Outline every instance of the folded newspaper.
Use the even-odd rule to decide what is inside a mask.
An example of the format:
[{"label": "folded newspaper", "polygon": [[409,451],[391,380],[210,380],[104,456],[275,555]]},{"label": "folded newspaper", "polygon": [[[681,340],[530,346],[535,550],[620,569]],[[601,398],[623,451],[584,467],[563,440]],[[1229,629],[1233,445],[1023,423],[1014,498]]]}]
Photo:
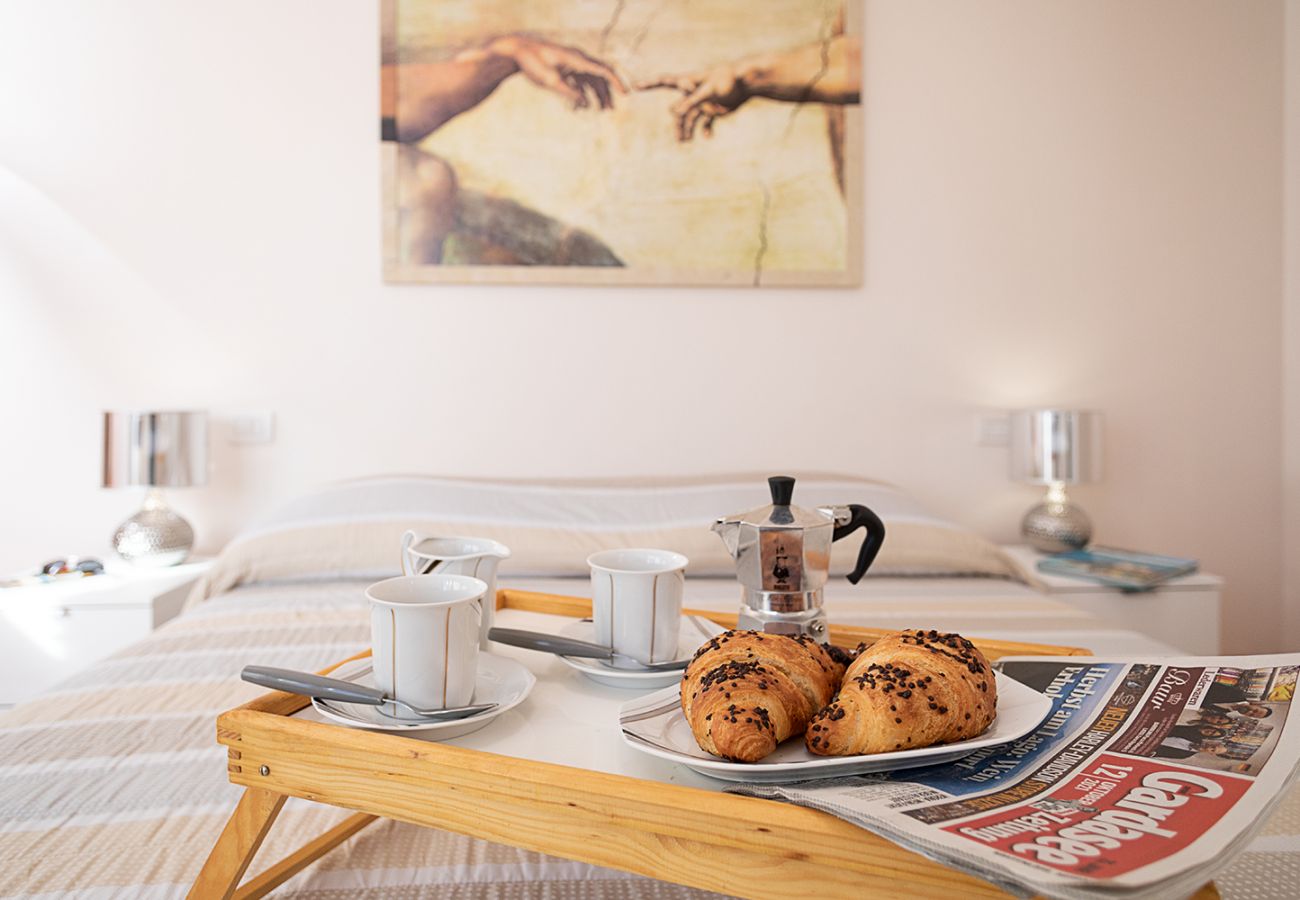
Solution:
[{"label": "folded newspaper", "polygon": [[1035,731],[1016,741],[982,750],[952,763],[876,775],[846,777],[781,785],[747,784],[731,788],[732,792],[790,802],[828,812],[948,865],[981,877],[1017,894],[1067,898],[1184,898],[1215,876],[1256,831],[1295,778],[1300,758],[1300,721],[1288,722],[1300,665],[1300,654],[1250,657],[1164,658],[1139,663],[1087,657],[1005,658],[998,663],[1004,673],[1050,696],[1053,710]]}]

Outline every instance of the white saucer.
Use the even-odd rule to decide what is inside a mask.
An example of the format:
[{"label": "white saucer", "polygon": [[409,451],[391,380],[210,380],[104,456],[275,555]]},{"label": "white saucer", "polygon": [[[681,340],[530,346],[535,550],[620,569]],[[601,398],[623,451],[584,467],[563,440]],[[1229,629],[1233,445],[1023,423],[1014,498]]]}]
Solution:
[{"label": "white saucer", "polygon": [[[608,665],[598,659],[564,656],[557,656],[562,662],[598,683],[619,688],[648,689],[677,685],[682,678],[684,670],[655,671],[621,664]],[[690,660],[697,648],[715,635],[723,633],[726,629],[698,616],[682,616],[677,652],[672,661]],[[587,619],[568,623],[558,630],[561,636],[595,642],[594,624]]]},{"label": "white saucer", "polygon": [[994,722],[983,734],[965,741],[889,753],[835,757],[821,757],[808,751],[802,737],[793,737],[782,743],[773,753],[757,764],[734,762],[714,757],[699,747],[681,709],[679,689],[672,687],[628,701],[620,709],[619,718],[625,742],[636,750],[682,764],[706,776],[729,781],[760,783],[781,783],[919,767],[952,761],[984,747],[1010,742],[1033,731],[1052,710],[1050,698],[997,671],[998,710]]},{"label": "white saucer", "polygon": [[[397,719],[385,714],[376,706],[312,699],[312,705],[318,713],[334,722],[351,727],[390,732],[420,732],[425,739],[447,739],[472,733],[523,701],[535,685],[535,677],[525,666],[514,660],[480,651],[478,658],[478,669],[472,703],[498,703],[497,707],[476,715],[444,722],[426,722]],[[376,686],[369,657],[352,661],[329,674],[333,677],[372,687]]]}]

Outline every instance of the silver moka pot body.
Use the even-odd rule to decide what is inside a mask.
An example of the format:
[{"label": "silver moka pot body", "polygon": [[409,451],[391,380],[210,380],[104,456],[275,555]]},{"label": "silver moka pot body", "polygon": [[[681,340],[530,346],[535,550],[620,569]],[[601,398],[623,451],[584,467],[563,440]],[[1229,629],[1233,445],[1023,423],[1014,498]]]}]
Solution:
[{"label": "silver moka pot body", "polygon": [[718,519],[711,528],[720,536],[735,561],[737,576],[743,588],[738,628],[792,635],[808,634],[820,642],[827,641],[827,619],[823,606],[823,589],[830,575],[831,544],[862,527],[867,530],[854,571],[847,578],[855,585],[870,566],[883,542],[885,529],[879,518],[867,507],[854,504],[804,509],[791,504],[795,479],[783,475],[768,478],[772,504],[748,512]]}]

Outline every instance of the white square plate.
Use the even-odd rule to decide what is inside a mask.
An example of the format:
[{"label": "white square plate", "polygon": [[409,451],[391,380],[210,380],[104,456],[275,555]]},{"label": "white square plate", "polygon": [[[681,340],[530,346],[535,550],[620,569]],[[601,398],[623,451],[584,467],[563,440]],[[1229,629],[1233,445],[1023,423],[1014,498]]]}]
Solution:
[{"label": "white square plate", "polygon": [[678,684],[623,703],[618,714],[624,740],[637,750],[682,764],[706,776],[729,781],[765,783],[781,783],[919,767],[952,761],[982,748],[1012,741],[1025,735],[1038,726],[1052,709],[1050,698],[997,671],[998,709],[994,723],[978,737],[955,743],[930,746],[913,750],[856,756],[824,757],[809,753],[801,735],[785,740],[773,753],[758,763],[738,763],[714,757],[699,747],[681,709]]}]

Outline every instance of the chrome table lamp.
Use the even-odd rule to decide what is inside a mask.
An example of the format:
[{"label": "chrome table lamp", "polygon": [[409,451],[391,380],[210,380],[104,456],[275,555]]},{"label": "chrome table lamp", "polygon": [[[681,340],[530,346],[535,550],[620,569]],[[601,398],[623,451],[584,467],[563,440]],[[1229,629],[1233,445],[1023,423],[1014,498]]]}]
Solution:
[{"label": "chrome table lamp", "polygon": [[194,533],[190,523],[166,506],[159,488],[201,486],[207,483],[208,436],[206,412],[104,412],[103,487],[147,486],[148,490],[142,509],[119,526],[113,537],[113,546],[120,556],[136,565],[158,567],[175,565],[184,561],[193,545]]},{"label": "chrome table lamp", "polygon": [[1050,554],[1086,547],[1092,536],[1092,525],[1087,515],[1067,497],[1065,486],[1101,480],[1101,413],[1073,410],[1037,409],[1012,412],[1011,418],[1011,475],[1014,480],[1049,487],[1045,500],[1028,511],[1022,521],[1022,536],[1037,549]]}]

